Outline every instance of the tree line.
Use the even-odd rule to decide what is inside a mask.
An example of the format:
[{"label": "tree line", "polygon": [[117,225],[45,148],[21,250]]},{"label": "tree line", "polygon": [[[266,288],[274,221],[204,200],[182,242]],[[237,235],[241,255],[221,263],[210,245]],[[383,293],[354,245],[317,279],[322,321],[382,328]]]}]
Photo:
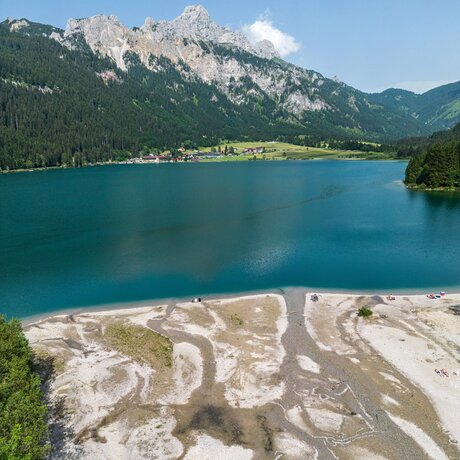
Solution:
[{"label": "tree line", "polygon": [[439,188],[447,188],[451,189],[460,188],[460,123],[450,130],[435,133],[429,138],[421,139],[414,143],[412,149],[416,152],[411,158],[406,169],[405,180],[406,185],[413,187],[434,189]]},{"label": "tree line", "polygon": [[28,343],[22,331],[21,325],[18,320],[7,321],[4,317],[0,315],[0,460],[40,460],[46,457],[49,450],[48,440],[47,409],[40,386],[41,382],[33,367],[33,355]]}]

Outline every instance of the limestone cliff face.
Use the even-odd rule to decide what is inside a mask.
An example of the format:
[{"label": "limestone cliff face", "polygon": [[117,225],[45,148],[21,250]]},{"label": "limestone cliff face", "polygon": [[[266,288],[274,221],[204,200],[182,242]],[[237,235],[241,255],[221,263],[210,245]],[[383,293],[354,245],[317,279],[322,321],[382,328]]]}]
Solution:
[{"label": "limestone cliff face", "polygon": [[306,111],[320,111],[331,107],[318,93],[324,79],[314,72],[308,71],[282,61],[273,44],[267,40],[253,44],[241,33],[222,27],[213,21],[206,9],[199,5],[187,7],[181,15],[172,21],[156,21],[148,17],[141,27],[132,29],[125,27],[116,16],[99,15],[83,19],[70,19],[66,29],[62,34],[54,33],[50,36],[66,46],[73,47],[75,37],[82,37],[94,52],[113,59],[120,69],[125,70],[129,67],[129,54],[134,53],[146,67],[154,71],[161,71],[157,58],[162,56],[174,63],[186,78],[197,78],[207,83],[214,84],[235,103],[240,104],[246,103],[251,98],[268,97],[279,106],[293,115],[300,116]]}]

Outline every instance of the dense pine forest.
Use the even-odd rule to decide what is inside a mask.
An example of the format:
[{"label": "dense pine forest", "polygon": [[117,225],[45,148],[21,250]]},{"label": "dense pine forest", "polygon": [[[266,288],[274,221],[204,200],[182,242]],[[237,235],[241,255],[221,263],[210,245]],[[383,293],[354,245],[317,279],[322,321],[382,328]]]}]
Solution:
[{"label": "dense pine forest", "polygon": [[433,189],[443,188],[452,189],[460,188],[460,123],[450,130],[444,131],[433,134],[430,138],[412,140],[407,141],[409,145],[402,149],[412,155],[407,167],[405,181],[406,185],[413,187]]},{"label": "dense pine forest", "polygon": [[47,410],[41,391],[39,378],[32,368],[32,352],[22,331],[20,322],[16,320],[8,322],[0,315],[0,460],[39,460],[45,458],[48,451],[47,441],[48,429],[46,422]]}]

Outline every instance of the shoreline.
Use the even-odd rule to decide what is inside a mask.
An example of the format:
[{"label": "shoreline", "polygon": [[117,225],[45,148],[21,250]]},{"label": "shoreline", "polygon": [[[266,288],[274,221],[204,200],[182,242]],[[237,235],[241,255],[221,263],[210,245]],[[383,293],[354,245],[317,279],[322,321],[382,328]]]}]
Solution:
[{"label": "shoreline", "polygon": [[[125,310],[176,303],[187,302],[194,298],[199,296],[208,301],[212,301],[266,294],[284,295],[285,291],[292,291],[315,292],[321,295],[375,296],[380,296],[384,297],[391,294],[400,297],[423,296],[429,293],[441,292],[449,287],[441,287],[418,289],[357,290],[333,289],[317,289],[307,286],[285,286],[271,288],[242,291],[191,295],[189,296],[156,298],[132,301],[133,302],[116,302],[64,308],[53,311],[40,313],[24,317],[18,318],[23,326],[27,326],[34,323],[58,316],[63,316],[74,315],[84,313],[92,313]],[[450,291],[446,291],[448,295],[460,295],[460,287],[455,287]]]},{"label": "shoreline", "polygon": [[166,161],[158,163],[152,162],[133,163],[121,162],[108,162],[92,164],[87,164],[80,166],[57,166],[30,168],[23,168],[8,170],[0,170],[0,175],[5,175],[32,172],[43,172],[57,170],[82,169],[103,166],[134,166],[166,164],[185,164],[208,163],[224,163],[253,162],[292,161],[321,161],[353,161],[362,162],[366,161],[397,162],[408,162],[409,158],[394,158],[390,157],[386,158],[371,158],[367,157],[363,158],[346,158],[314,157],[309,158],[283,158],[261,159],[244,158],[243,160],[233,159],[209,159],[197,161],[181,161],[177,162],[171,161]]},{"label": "shoreline", "polygon": [[431,188],[419,186],[407,185],[405,184],[406,189],[408,190],[422,192],[435,192],[452,193],[456,193],[460,192],[460,188],[439,187],[435,188]]}]

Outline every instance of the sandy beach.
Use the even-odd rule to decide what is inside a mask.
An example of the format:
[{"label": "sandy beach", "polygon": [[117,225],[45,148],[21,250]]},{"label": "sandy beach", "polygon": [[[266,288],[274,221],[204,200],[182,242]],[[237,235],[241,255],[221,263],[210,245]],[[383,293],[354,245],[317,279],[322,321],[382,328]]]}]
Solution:
[{"label": "sandy beach", "polygon": [[[55,448],[52,458],[83,459],[228,459],[455,459],[459,457],[460,429],[460,294],[448,294],[438,299],[429,299],[423,295],[396,295],[392,300],[384,296],[320,293],[317,299],[307,289],[287,288],[273,292],[203,300],[199,302],[167,301],[139,307],[104,311],[68,313],[25,323],[25,333],[43,365],[48,400],[51,408],[51,427]],[[373,314],[366,319],[356,314],[362,306],[371,309]]]}]

